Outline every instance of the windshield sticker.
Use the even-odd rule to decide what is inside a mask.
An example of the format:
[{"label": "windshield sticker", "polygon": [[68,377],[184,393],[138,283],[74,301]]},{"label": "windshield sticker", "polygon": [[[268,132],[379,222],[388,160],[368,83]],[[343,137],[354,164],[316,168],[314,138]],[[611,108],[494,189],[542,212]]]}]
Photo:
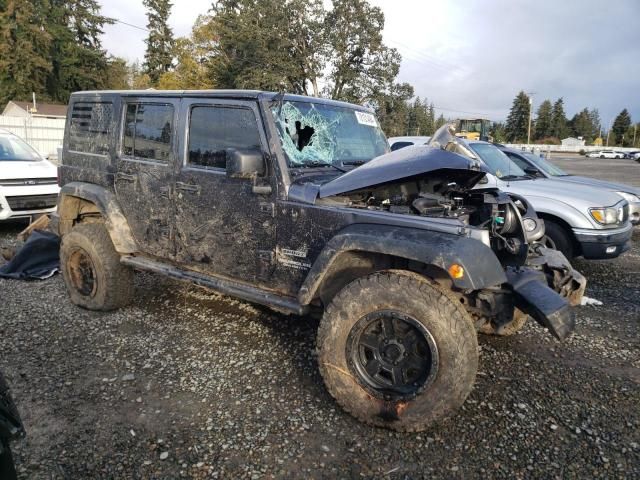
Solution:
[{"label": "windshield sticker", "polygon": [[281,129],[283,149],[293,165],[302,165],[309,161],[331,162],[336,148],[335,137],[332,132],[333,123],[329,121],[312,108],[307,114],[303,113],[290,102],[285,102],[276,116],[276,121]]},{"label": "windshield sticker", "polygon": [[375,116],[371,113],[359,111],[355,111],[356,118],[359,124],[374,127],[378,127],[377,122]]}]

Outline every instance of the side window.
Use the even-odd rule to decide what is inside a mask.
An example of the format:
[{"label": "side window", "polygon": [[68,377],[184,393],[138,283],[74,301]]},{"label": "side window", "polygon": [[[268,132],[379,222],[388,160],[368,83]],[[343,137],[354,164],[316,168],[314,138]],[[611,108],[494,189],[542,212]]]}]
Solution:
[{"label": "side window", "polygon": [[113,104],[110,102],[75,102],[72,107],[69,131],[69,150],[84,153],[103,155],[109,155],[109,140],[112,132]]},{"label": "side window", "polygon": [[522,169],[528,168],[530,167],[529,163],[524,160],[520,157],[516,155],[509,152],[505,152],[511,160],[512,160]]},{"label": "side window", "polygon": [[258,127],[253,111],[249,109],[212,106],[194,106],[191,111],[189,130],[188,153],[188,164],[198,166],[224,169],[226,165],[226,155],[225,150],[229,148],[246,149],[261,149]]},{"label": "side window", "polygon": [[125,119],[123,145],[123,155],[164,162],[168,162],[171,157],[171,142],[173,127],[173,106],[169,104],[136,103],[127,105]]}]

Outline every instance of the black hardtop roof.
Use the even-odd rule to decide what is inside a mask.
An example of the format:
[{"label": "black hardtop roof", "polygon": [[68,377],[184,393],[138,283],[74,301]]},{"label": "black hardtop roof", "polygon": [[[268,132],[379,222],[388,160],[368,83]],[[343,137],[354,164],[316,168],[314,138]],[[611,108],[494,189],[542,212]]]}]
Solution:
[{"label": "black hardtop roof", "polygon": [[[164,97],[217,98],[248,100],[272,100],[280,93],[256,90],[234,90],[230,89],[222,90],[158,90],[151,89],[147,90],[114,90],[86,91],[74,92],[71,96],[71,100],[77,100],[81,98],[90,98],[93,100],[110,96],[162,98]],[[360,105],[324,98],[284,93],[284,100],[291,101],[317,103],[342,107],[353,108],[364,111],[372,112],[371,108]]]}]

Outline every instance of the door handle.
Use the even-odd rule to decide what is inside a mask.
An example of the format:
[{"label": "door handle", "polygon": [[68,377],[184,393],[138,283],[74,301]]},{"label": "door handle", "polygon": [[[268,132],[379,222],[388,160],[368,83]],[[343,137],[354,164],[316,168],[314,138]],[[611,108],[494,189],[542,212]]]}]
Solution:
[{"label": "door handle", "polygon": [[131,182],[135,182],[136,180],[136,175],[124,173],[122,172],[118,172],[115,179],[119,180]]},{"label": "door handle", "polygon": [[190,193],[194,193],[199,194],[201,190],[201,186],[194,184],[190,184],[182,182],[176,182],[176,190]]}]

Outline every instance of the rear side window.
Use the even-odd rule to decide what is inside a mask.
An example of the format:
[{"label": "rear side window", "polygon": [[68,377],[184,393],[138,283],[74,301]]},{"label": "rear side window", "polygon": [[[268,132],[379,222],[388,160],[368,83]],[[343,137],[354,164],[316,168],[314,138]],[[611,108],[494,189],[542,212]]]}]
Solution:
[{"label": "rear side window", "polygon": [[239,149],[261,149],[258,127],[253,111],[249,109],[212,106],[194,106],[191,111],[189,130],[188,153],[188,163],[192,165],[213,168],[226,168],[226,149],[232,148]]},{"label": "rear side window", "polygon": [[173,128],[173,106],[169,104],[136,103],[127,105],[125,119],[123,150],[124,155],[163,162],[169,162],[171,155],[171,143]]},{"label": "rear side window", "polygon": [[69,144],[68,149],[72,151],[101,155],[108,155],[109,151],[109,140],[112,132],[113,106],[112,102],[75,102],[72,107],[69,131]]}]

